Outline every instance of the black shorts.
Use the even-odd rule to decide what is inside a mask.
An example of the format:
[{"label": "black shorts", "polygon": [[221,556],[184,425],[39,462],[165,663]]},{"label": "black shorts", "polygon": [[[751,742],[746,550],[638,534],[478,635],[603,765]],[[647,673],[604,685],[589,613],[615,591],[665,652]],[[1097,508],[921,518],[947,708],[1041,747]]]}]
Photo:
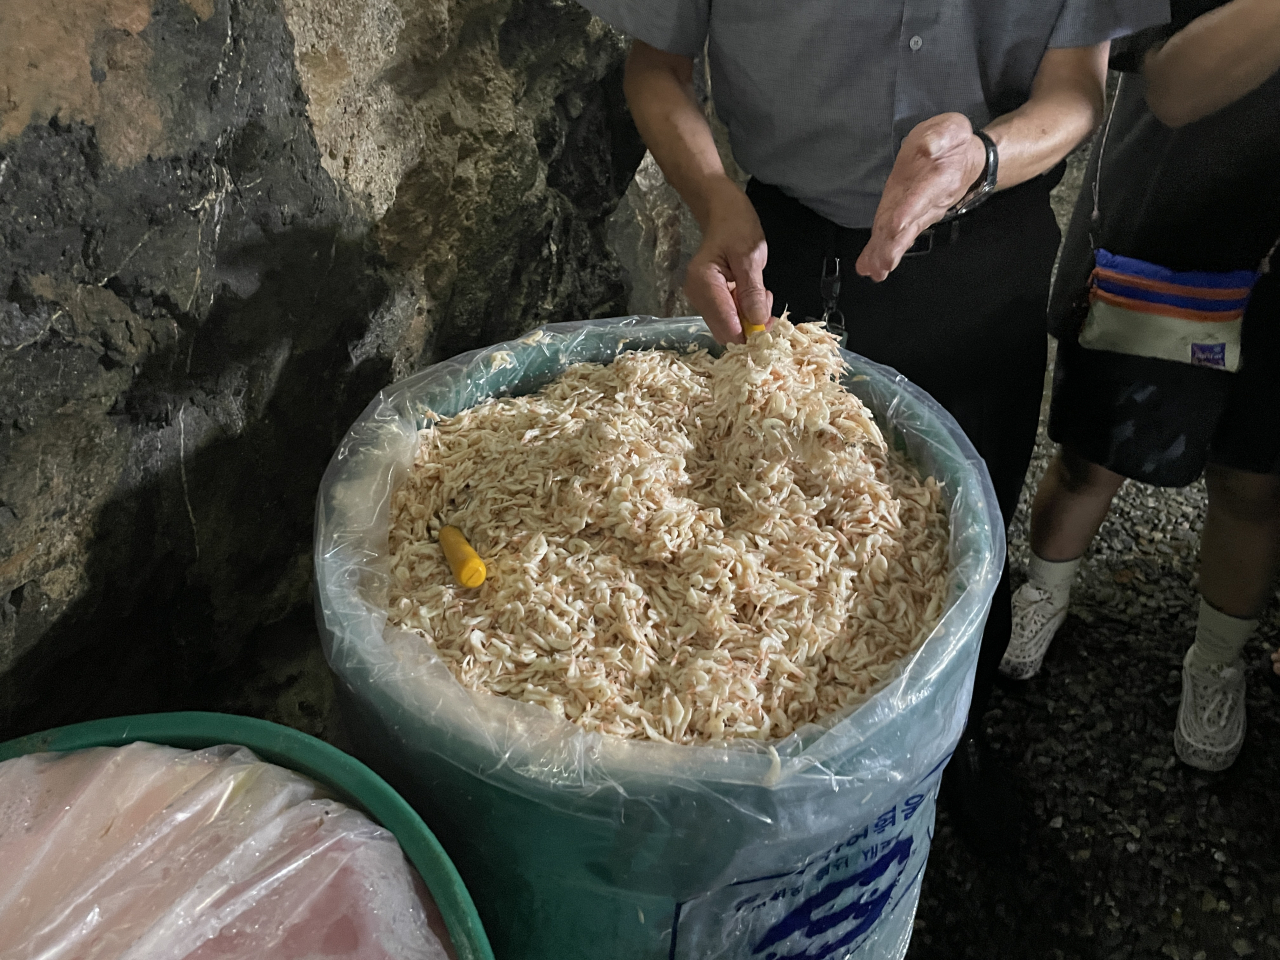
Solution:
[{"label": "black shorts", "polygon": [[1049,422],[1049,437],[1085,459],[1131,479],[1166,487],[1186,486],[1197,479],[1208,462],[1260,474],[1280,474],[1280,274],[1265,275],[1255,289],[1243,321],[1240,370],[1232,374],[1175,362],[1087,349],[1068,336],[1059,340]]}]

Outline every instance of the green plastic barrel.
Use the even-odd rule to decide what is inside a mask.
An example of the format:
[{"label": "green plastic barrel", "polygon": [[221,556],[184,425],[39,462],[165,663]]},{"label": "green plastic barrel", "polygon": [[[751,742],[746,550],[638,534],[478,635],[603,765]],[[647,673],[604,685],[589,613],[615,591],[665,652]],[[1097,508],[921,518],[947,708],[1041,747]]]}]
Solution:
[{"label": "green plastic barrel", "polygon": [[493,954],[472,899],[448,856],[418,814],[379,776],[359,761],[323,741],[287,727],[259,719],[208,712],[177,712],[120,717],[69,725],[0,744],[0,762],[32,753],[122,746],[139,740],[193,751],[222,744],[244,745],[264,760],[305,775],[332,791],[336,798],[363,811],[395,835],[407,857],[421,875],[443,917],[459,960],[493,960]]}]

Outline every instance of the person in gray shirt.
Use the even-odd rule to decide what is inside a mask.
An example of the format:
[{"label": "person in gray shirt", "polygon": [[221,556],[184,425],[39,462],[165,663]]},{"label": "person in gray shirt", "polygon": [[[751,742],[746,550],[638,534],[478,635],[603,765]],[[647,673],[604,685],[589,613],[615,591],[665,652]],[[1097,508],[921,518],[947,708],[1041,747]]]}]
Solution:
[{"label": "person in gray shirt", "polygon": [[[931,394],[954,415],[988,465],[1005,518],[1015,509],[1034,444],[1046,358],[1045,306],[1059,235],[1048,192],[1061,176],[1063,158],[1095,128],[1103,109],[1109,40],[1168,21],[1167,0],[579,0],[592,12],[633,38],[624,81],[628,104],[649,150],[702,227],[703,242],[688,267],[685,292],[720,342],[742,341],[744,324],[767,325],[784,304],[795,319],[822,317],[858,353],[894,367]],[[1010,635],[1010,592],[1007,566],[985,628],[966,735],[948,767],[942,794],[957,827],[983,849],[1007,848],[1017,833],[1012,793],[987,758],[981,724],[994,676]],[[727,176],[692,86],[693,59],[706,49],[716,110],[727,124],[735,158],[752,178],[745,193]]]}]

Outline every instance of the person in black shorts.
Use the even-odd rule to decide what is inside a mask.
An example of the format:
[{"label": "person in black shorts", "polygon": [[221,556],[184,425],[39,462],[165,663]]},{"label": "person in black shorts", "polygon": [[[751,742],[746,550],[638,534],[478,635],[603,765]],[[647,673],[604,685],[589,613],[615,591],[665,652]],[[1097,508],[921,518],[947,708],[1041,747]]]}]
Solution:
[{"label": "person in black shorts", "polygon": [[[1068,235],[1050,306],[1050,329],[1059,340],[1048,432],[1061,447],[1038,488],[1032,510],[1030,580],[1013,595],[1013,636],[1000,671],[1019,680],[1036,674],[1054,633],[1065,619],[1069,590],[1077,565],[1125,478],[1166,487],[1184,486],[1205,472],[1210,503],[1201,540],[1199,617],[1194,641],[1184,659],[1182,696],[1174,738],[1180,759],[1201,769],[1220,770],[1235,762],[1245,732],[1244,675],[1240,652],[1255,628],[1276,570],[1280,507],[1280,275],[1264,272],[1243,309],[1237,371],[1196,365],[1196,361],[1223,364],[1222,355],[1189,353],[1190,362],[1098,348],[1098,341],[1080,342],[1094,301],[1107,299],[1107,252],[1179,272],[1268,270],[1280,231],[1280,4],[1272,0],[1173,0],[1171,25],[1137,34],[1121,47],[1112,63],[1126,70],[1108,122],[1096,145]],[[1168,299],[1170,286],[1141,281],[1138,286]],[[1204,319],[1161,305],[1154,312]]]}]

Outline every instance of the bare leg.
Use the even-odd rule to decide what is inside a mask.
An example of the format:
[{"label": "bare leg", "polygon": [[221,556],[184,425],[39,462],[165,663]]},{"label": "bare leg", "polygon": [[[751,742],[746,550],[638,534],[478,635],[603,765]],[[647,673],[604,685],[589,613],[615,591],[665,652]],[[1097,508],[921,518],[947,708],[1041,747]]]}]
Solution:
[{"label": "bare leg", "polygon": [[1182,693],[1174,735],[1175,751],[1184,762],[1204,770],[1222,770],[1233,763],[1243,743],[1247,724],[1245,703],[1246,685],[1239,655],[1258,624],[1257,617],[1265,605],[1277,559],[1277,526],[1280,516],[1280,476],[1252,473],[1211,464],[1206,471],[1209,505],[1200,545],[1200,604],[1195,639],[1184,659]]},{"label": "bare leg", "polygon": [[1000,662],[1000,671],[1012,679],[1025,680],[1037,674],[1054,635],[1066,620],[1070,591],[1080,560],[1106,514],[1111,500],[1124,478],[1086,460],[1064,447],[1056,454],[1037,489],[1031,512],[1031,549],[1027,581],[1011,598],[1013,626],[1009,643]]},{"label": "bare leg", "polygon": [[1210,463],[1206,473],[1209,506],[1201,539],[1199,592],[1213,606],[1227,615],[1244,619],[1256,618],[1265,606],[1280,554],[1280,476],[1251,473]]},{"label": "bare leg", "polygon": [[1041,559],[1056,562],[1073,560],[1083,555],[1106,515],[1112,499],[1124,481],[1124,477],[1075,454],[1064,446],[1054,457],[1038,487],[1031,510],[1031,549]]}]

